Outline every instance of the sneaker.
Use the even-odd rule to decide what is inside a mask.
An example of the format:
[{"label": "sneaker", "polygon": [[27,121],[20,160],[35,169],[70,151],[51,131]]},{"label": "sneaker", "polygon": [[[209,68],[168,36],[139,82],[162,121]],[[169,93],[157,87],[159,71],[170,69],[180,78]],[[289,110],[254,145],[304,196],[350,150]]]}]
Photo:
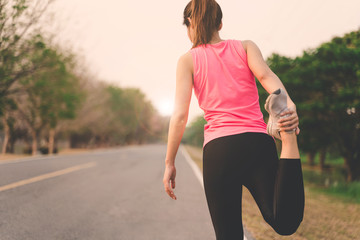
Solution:
[{"label": "sneaker", "polygon": [[267,130],[268,134],[280,140],[281,140],[281,138],[278,124],[278,120],[281,118],[289,116],[290,115],[280,116],[281,112],[288,110],[287,105],[287,96],[286,92],[282,89],[280,88],[268,96],[265,103],[265,109],[269,114],[269,119],[267,125]]}]

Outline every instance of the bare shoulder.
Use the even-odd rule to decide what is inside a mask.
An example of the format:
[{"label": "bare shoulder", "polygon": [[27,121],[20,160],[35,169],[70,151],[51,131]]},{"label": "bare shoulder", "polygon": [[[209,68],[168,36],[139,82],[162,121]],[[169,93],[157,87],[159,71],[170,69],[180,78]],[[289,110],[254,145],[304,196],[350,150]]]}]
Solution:
[{"label": "bare shoulder", "polygon": [[192,71],[193,67],[193,60],[192,55],[190,51],[187,52],[181,56],[180,57],[178,61],[178,65],[182,67],[183,68],[184,68],[188,69]]},{"label": "bare shoulder", "polygon": [[192,55],[190,51],[189,51],[184,54],[180,56],[179,61],[179,62],[186,63],[192,63]]},{"label": "bare shoulder", "polygon": [[258,49],[258,46],[251,40],[242,40],[241,42],[246,52],[248,52],[248,49],[252,49],[250,48],[254,49],[252,48]]}]

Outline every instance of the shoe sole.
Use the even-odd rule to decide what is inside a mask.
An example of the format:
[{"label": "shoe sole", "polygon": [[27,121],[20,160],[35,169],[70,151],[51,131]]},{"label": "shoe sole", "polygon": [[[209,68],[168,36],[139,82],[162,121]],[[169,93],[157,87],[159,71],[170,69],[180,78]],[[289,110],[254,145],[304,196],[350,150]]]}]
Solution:
[{"label": "shoe sole", "polygon": [[[274,121],[273,118],[284,118],[290,116],[290,114],[285,115],[280,117],[279,115],[284,111],[288,110],[288,108],[287,107],[283,109],[280,113],[275,116],[273,116],[270,114],[269,107],[269,103],[274,95],[275,94],[277,95],[281,93],[281,90],[279,89],[277,90],[267,98],[264,106],[266,111],[269,113],[269,119],[267,125],[267,133],[272,136],[280,140],[281,140],[280,130],[279,132],[277,122]],[[285,131],[288,132],[292,132],[296,130],[294,129],[295,130]]]},{"label": "shoe sole", "polygon": [[273,128],[274,123],[273,122],[273,118],[271,114],[270,115],[269,107],[269,103],[273,96],[274,95],[269,95],[269,97],[267,98],[264,106],[266,111],[269,113],[269,117],[266,130],[269,135],[281,140],[281,137],[279,133],[278,132],[278,131],[274,133],[271,131]]}]

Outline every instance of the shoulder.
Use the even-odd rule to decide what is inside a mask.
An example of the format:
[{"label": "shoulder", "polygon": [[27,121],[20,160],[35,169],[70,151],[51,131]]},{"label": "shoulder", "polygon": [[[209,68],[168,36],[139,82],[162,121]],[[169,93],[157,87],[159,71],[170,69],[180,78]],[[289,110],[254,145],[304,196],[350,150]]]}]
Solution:
[{"label": "shoulder", "polygon": [[258,49],[258,46],[251,40],[242,40],[241,42],[246,52],[248,52],[249,49]]},{"label": "shoulder", "polygon": [[178,62],[178,67],[184,68],[187,69],[192,70],[193,66],[193,60],[192,56],[191,51],[189,51],[187,52],[181,56],[179,57]]},{"label": "shoulder", "polygon": [[190,62],[192,61],[192,57],[191,50],[189,51],[184,54],[180,56],[178,61],[181,62]]}]

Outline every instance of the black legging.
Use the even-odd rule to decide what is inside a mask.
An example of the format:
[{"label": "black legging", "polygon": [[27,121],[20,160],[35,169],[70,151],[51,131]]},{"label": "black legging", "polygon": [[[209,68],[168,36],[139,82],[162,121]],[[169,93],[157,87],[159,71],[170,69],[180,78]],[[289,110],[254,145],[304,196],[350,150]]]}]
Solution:
[{"label": "black legging", "polygon": [[211,141],[205,145],[203,153],[203,170],[204,184],[207,201],[215,231],[217,240],[238,240],[243,239],[243,233],[241,207],[242,201],[242,185],[248,188],[255,200],[265,220],[278,234],[285,235],[291,235],[297,230],[303,218],[304,206],[304,191],[302,173],[300,159],[278,159],[274,139],[268,135],[263,133],[244,133],[240,134],[217,138]]}]

